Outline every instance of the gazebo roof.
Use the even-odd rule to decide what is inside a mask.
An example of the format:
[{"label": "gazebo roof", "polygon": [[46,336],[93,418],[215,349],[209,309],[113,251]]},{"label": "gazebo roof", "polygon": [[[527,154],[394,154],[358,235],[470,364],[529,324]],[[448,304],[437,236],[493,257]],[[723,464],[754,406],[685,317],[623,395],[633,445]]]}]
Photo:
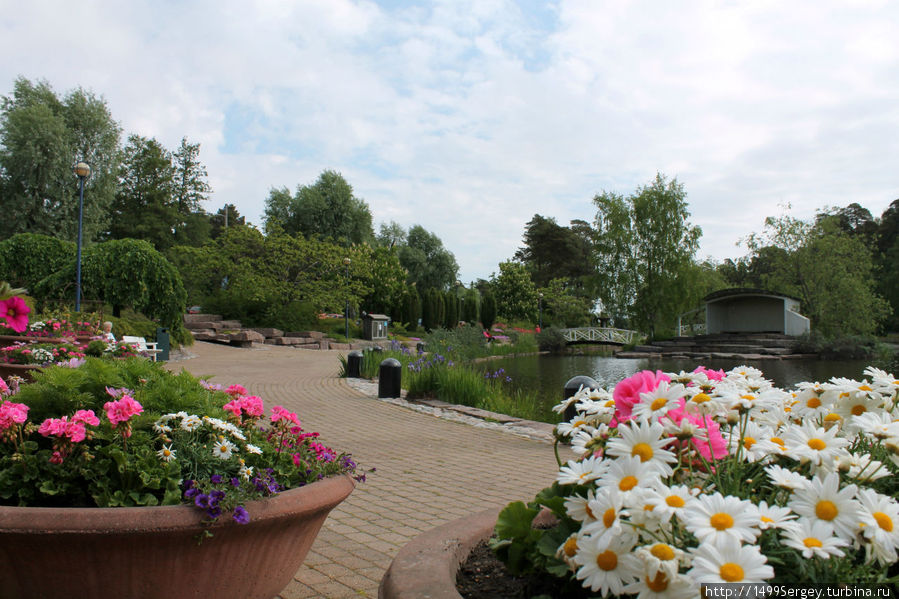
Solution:
[{"label": "gazebo roof", "polygon": [[763,289],[757,288],[731,288],[718,290],[707,295],[703,298],[704,303],[732,297],[749,296],[763,296],[781,298],[785,298],[800,301],[799,298],[792,296]]}]

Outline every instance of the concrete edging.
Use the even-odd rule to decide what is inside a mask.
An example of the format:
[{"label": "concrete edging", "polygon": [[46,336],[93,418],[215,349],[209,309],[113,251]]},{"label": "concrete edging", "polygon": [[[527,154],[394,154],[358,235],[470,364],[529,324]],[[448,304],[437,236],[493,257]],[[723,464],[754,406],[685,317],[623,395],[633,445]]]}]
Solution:
[{"label": "concrete edging", "polygon": [[462,599],[456,589],[456,577],[459,567],[476,545],[492,535],[501,508],[494,508],[469,517],[453,521],[421,534],[400,549],[381,581],[378,592],[379,599]]}]

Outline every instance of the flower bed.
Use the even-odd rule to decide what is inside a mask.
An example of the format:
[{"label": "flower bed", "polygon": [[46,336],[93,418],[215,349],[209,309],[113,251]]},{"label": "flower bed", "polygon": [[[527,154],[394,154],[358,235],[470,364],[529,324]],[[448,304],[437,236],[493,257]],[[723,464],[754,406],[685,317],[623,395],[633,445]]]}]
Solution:
[{"label": "flower bed", "polygon": [[[743,366],[726,373],[699,368],[691,373],[640,372],[609,390],[583,390],[556,408],[560,413],[573,403],[576,417],[557,426],[557,436],[569,444],[573,458],[562,461],[555,482],[529,503],[513,502],[499,514],[492,546],[513,573],[537,573],[555,585],[555,596],[634,595],[641,597],[699,597],[701,585],[731,583],[806,585],[813,583],[873,584],[893,588],[899,543],[899,478],[899,379],[878,369],[867,368],[865,381],[834,379],[826,383],[802,383],[789,392],[775,387],[757,370]],[[544,506],[559,518],[559,524],[546,530],[531,528],[532,520]]]}]

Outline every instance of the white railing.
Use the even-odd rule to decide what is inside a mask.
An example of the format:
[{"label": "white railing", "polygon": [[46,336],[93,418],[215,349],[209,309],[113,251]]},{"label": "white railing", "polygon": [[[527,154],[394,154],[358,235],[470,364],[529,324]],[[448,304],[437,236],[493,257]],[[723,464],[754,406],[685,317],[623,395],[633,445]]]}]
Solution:
[{"label": "white railing", "polygon": [[568,343],[582,341],[598,343],[608,343],[626,345],[632,344],[639,335],[637,331],[612,328],[588,327],[563,329],[562,332],[565,339]]}]

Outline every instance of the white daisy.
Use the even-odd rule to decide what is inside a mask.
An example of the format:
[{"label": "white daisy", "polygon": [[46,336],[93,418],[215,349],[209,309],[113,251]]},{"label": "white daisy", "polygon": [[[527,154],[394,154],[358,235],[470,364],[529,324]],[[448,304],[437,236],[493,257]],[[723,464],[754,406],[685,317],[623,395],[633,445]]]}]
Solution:
[{"label": "white daisy", "polygon": [[586,508],[587,513],[593,517],[592,521],[583,523],[581,531],[585,534],[600,538],[611,535],[631,534],[631,529],[626,530],[621,522],[621,516],[626,515],[623,505],[623,494],[613,487],[606,487],[598,490],[593,499],[588,500]]},{"label": "white daisy", "polygon": [[226,439],[221,439],[216,442],[213,448],[213,455],[224,460],[229,459],[237,449],[235,445]]},{"label": "white daisy", "polygon": [[791,547],[800,551],[803,557],[807,559],[814,557],[825,559],[832,557],[844,557],[844,552],[839,548],[849,546],[849,542],[833,534],[834,528],[829,524],[819,520],[814,521],[806,518],[801,518],[781,532],[781,539],[784,545]]},{"label": "white daisy", "polygon": [[787,455],[803,461],[810,461],[814,467],[824,464],[832,464],[837,456],[845,457],[849,454],[844,448],[849,443],[847,439],[838,436],[838,428],[827,430],[815,426],[814,422],[804,422],[798,426],[792,426],[787,432],[784,440],[787,448]]},{"label": "white daisy", "polygon": [[685,402],[685,409],[688,413],[703,415],[717,414],[723,411],[723,407],[718,397],[709,394],[703,391],[691,395],[688,389],[688,396]]},{"label": "white daisy", "polygon": [[673,579],[677,574],[685,558],[686,554],[680,549],[663,542],[658,542],[653,544],[640,547],[635,550],[635,554],[641,561],[644,567],[644,571],[650,579],[655,579],[658,572],[664,573],[668,579]]},{"label": "white daisy", "polygon": [[195,415],[185,415],[181,420],[180,426],[183,430],[190,431],[196,430],[198,428],[202,425],[202,419]]},{"label": "white daisy", "polygon": [[599,478],[599,486],[613,486],[623,493],[627,493],[637,487],[649,487],[656,483],[660,478],[659,470],[648,462],[644,463],[639,456],[627,456],[612,460],[607,460],[608,468]]},{"label": "white daisy", "polygon": [[670,577],[663,572],[659,572],[652,578],[645,574],[637,581],[626,586],[624,590],[626,594],[637,594],[636,599],[693,599],[700,596],[700,589],[691,579],[684,575],[678,574]]},{"label": "white daisy", "polygon": [[664,482],[660,482],[651,488],[659,495],[661,501],[654,507],[658,517],[664,521],[668,521],[672,516],[676,516],[683,523],[686,505],[701,491],[697,488],[691,488],[684,485],[673,485],[669,487]]},{"label": "white daisy", "polygon": [[817,475],[810,481],[806,488],[795,490],[788,502],[788,507],[800,516],[808,518],[814,521],[823,521],[832,525],[838,536],[851,541],[859,531],[861,519],[860,506],[854,499],[858,488],[854,485],[847,485],[843,489],[839,488],[839,474],[830,472],[824,479]]},{"label": "white daisy", "polygon": [[656,418],[663,416],[669,411],[679,407],[678,400],[684,396],[685,389],[683,385],[679,384],[671,384],[666,381],[661,381],[654,391],[640,394],[641,401],[633,406],[633,415],[637,420]]},{"label": "white daisy", "polygon": [[765,471],[769,479],[773,485],[792,491],[806,488],[809,484],[809,480],[800,474],[792,470],[776,465],[766,466]]},{"label": "white daisy", "polygon": [[757,507],[760,521],[760,529],[765,530],[772,528],[777,528],[782,529],[788,527],[797,516],[788,508],[774,504],[769,506],[767,502],[762,500]]},{"label": "white daisy", "polygon": [[664,477],[672,474],[673,470],[669,464],[677,462],[677,457],[672,453],[664,448],[675,439],[669,438],[662,438],[664,427],[660,422],[639,421],[633,421],[621,424],[617,428],[619,436],[609,440],[606,446],[606,454],[617,457],[630,456],[640,457],[641,462],[646,463],[657,469]]},{"label": "white daisy", "polygon": [[598,592],[603,595],[621,595],[626,584],[636,581],[641,573],[641,564],[638,558],[631,553],[635,539],[633,535],[624,534],[615,536],[594,537],[590,535],[582,537],[573,561],[580,566],[576,573],[577,580],[583,580],[583,586],[588,587],[594,592]]},{"label": "white daisy", "polygon": [[861,489],[858,493],[858,500],[861,507],[860,511],[864,522],[862,529],[862,536],[871,544],[866,546],[869,555],[873,553],[874,557],[882,564],[891,564],[897,560],[897,549],[899,549],[899,506],[895,499],[878,493],[872,489]]},{"label": "white daisy", "polygon": [[693,566],[686,574],[699,584],[706,583],[716,584],[725,583],[759,583],[774,577],[774,569],[766,563],[767,559],[757,545],[740,545],[729,540],[722,538],[715,542],[703,543],[694,551]]},{"label": "white daisy", "polygon": [[717,539],[729,539],[734,542],[753,542],[761,533],[759,526],[760,520],[757,508],[750,502],[731,496],[723,496],[717,492],[711,495],[702,495],[691,500],[684,513],[684,526],[698,538],[702,543],[711,542]]},{"label": "white daisy", "polygon": [[594,499],[595,496],[594,489],[589,489],[586,497],[576,493],[565,498],[564,505],[567,515],[571,518],[579,522],[591,522],[596,520],[596,517],[588,506],[588,502]]},{"label": "white daisy", "polygon": [[257,446],[253,444],[246,444],[245,446],[246,452],[252,454],[261,455],[263,452],[263,450]]},{"label": "white daisy", "polygon": [[592,456],[580,461],[569,460],[560,470],[556,479],[558,483],[562,485],[573,484],[582,485],[598,478],[607,470],[607,462],[600,457]]},{"label": "white daisy", "polygon": [[602,450],[603,440],[608,436],[608,427],[604,424],[597,428],[592,430],[585,428],[577,431],[571,439],[571,450],[580,458],[591,454],[597,450]]},{"label": "white daisy", "polygon": [[165,462],[170,462],[176,458],[176,452],[172,448],[171,444],[167,445],[163,445],[161,449],[157,451],[157,455]]}]

